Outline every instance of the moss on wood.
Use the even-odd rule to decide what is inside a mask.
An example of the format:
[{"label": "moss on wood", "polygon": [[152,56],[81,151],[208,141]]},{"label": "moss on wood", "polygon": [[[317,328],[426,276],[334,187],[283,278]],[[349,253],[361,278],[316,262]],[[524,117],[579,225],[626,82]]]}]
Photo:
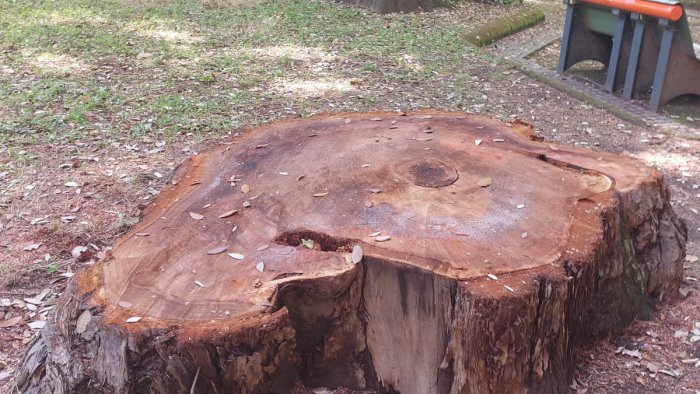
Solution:
[{"label": "moss on wood", "polygon": [[541,8],[535,7],[527,7],[497,19],[466,34],[463,38],[468,42],[477,46],[484,46],[497,40],[509,35],[520,31],[544,21],[545,15]]}]

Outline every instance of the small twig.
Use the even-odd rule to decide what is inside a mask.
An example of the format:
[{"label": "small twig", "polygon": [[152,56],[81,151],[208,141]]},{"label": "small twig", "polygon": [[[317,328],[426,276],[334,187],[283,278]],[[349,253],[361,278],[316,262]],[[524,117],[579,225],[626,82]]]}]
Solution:
[{"label": "small twig", "polygon": [[190,394],[194,394],[195,392],[195,388],[198,378],[200,370],[201,367],[198,367],[198,368],[195,375],[194,380],[191,387],[190,392]]}]

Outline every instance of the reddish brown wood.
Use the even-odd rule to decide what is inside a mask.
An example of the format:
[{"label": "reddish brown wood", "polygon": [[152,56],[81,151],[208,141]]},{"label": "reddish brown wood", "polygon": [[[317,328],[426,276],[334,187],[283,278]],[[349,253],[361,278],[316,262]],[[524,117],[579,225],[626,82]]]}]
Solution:
[{"label": "reddish brown wood", "polygon": [[[27,355],[17,383],[24,392],[187,392],[194,386],[196,392],[288,392],[294,387],[340,387],[409,393],[516,392],[528,388],[545,392],[565,392],[574,363],[575,347],[584,340],[619,331],[654,301],[666,297],[678,286],[687,232],[669,205],[669,193],[659,172],[631,158],[534,141],[529,125],[501,123],[487,118],[455,113],[423,112],[404,116],[390,113],[328,115],[271,124],[210,152],[193,157],[147,210],[138,226],[116,242],[112,255],[74,278],[64,294],[57,313]],[[365,251],[363,261],[354,265],[350,252],[358,245]],[[314,241],[312,250],[302,244],[302,239]],[[231,258],[228,253],[243,254],[243,260]],[[391,237],[383,242],[372,233]]]}]

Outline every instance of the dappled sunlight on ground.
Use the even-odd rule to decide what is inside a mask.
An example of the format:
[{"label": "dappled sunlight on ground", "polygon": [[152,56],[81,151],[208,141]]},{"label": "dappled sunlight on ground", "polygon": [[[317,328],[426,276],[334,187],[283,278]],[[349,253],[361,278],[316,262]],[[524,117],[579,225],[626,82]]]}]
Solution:
[{"label": "dappled sunlight on ground", "polygon": [[39,54],[25,52],[24,55],[26,62],[36,68],[39,72],[49,74],[58,75],[62,75],[74,73],[84,73],[90,69],[89,65],[77,58],[72,56],[61,54],[57,54],[48,52],[44,52]]},{"label": "dappled sunlight on ground", "polygon": [[277,59],[283,59],[287,58],[292,60],[309,62],[316,61],[329,61],[334,60],[337,56],[320,48],[312,47],[305,47],[293,45],[286,45],[282,46],[271,46],[259,48],[253,48],[249,50],[252,56],[260,56]]},{"label": "dappled sunlight on ground", "polygon": [[685,171],[693,167],[697,168],[700,167],[700,159],[696,158],[685,153],[675,153],[665,150],[651,149],[651,150],[635,153],[633,156],[643,161],[647,164],[655,167],[665,172],[668,171]]},{"label": "dappled sunlight on ground", "polygon": [[175,30],[162,26],[152,27],[154,26],[146,26],[140,23],[132,23],[125,29],[137,35],[144,37],[165,41],[172,44],[190,45],[204,42],[205,41],[204,37],[198,35],[184,28],[178,28]]},{"label": "dappled sunlight on ground", "polygon": [[274,84],[272,88],[276,92],[287,96],[291,95],[303,98],[323,96],[330,93],[344,93],[356,90],[350,79],[320,79],[318,80],[281,80]]}]

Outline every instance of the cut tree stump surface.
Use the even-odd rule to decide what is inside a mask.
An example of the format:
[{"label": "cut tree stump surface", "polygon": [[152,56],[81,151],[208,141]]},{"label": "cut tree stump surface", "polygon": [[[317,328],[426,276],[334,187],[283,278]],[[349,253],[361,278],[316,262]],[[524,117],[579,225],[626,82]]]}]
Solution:
[{"label": "cut tree stump surface", "polygon": [[[548,144],[535,139],[529,126],[462,114],[425,112],[401,116],[394,113],[348,114],[279,122],[254,130],[213,151],[191,157],[131,232],[117,241],[110,256],[76,277],[62,298],[59,312],[27,355],[17,381],[24,391],[70,392],[82,388],[128,391],[183,392],[196,385],[198,392],[284,392],[302,385],[426,393],[508,391],[532,388],[548,391],[565,391],[574,363],[574,347],[585,340],[617,331],[677,287],[681,274],[686,230],[670,208],[668,191],[659,173],[632,158]],[[354,264],[350,253],[358,244],[363,250],[363,262]]]}]

